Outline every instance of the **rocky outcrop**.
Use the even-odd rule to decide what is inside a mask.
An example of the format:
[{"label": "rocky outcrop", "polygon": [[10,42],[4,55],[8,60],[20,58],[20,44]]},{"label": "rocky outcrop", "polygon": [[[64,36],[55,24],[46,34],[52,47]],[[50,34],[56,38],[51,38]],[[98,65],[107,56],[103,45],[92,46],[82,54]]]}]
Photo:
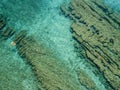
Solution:
[{"label": "rocky outcrop", "polygon": [[104,5],[104,3],[100,0],[72,0],[68,8],[67,9],[65,5],[61,6],[61,9],[65,15],[66,16],[70,17],[73,21],[72,25],[71,26],[71,30],[73,34],[74,39],[81,45],[82,45],[85,51],[85,54],[88,59],[93,63],[104,76],[105,79],[111,88],[111,89],[115,90],[119,90],[120,86],[120,45],[119,39],[120,41],[120,14],[116,12],[113,12],[111,9]]},{"label": "rocky outcrop", "polygon": [[37,43],[32,37],[26,36],[26,31],[22,31],[17,34],[16,35],[13,40],[16,44],[16,46],[18,50],[18,52],[21,57],[26,59],[28,63],[32,66],[34,72],[38,79],[40,87],[41,89],[41,87],[46,90],[81,90],[79,83],[77,79],[78,78],[75,78],[74,72],[69,68],[71,67],[66,66],[65,63],[60,60],[59,60],[48,50],[43,46],[42,45],[38,45]]}]

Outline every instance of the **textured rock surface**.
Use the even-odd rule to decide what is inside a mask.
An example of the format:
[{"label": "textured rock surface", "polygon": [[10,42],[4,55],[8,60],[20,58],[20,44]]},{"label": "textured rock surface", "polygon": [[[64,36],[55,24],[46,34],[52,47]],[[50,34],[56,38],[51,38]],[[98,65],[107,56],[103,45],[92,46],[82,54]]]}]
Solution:
[{"label": "textured rock surface", "polygon": [[89,90],[99,90],[96,86],[94,81],[90,78],[88,74],[86,74],[84,70],[80,69],[78,72],[78,78],[81,84]]},{"label": "textured rock surface", "polygon": [[6,24],[4,20],[4,18],[2,14],[0,14],[0,30],[4,28]]},{"label": "textured rock surface", "polygon": [[4,16],[1,14],[0,15],[0,39],[4,40],[3,39],[5,40],[11,37],[15,32],[16,31],[11,28],[6,26],[6,22],[7,23]]},{"label": "textured rock surface", "polygon": [[104,76],[110,87],[115,90],[119,90],[120,86],[120,45],[119,39],[120,41],[120,14],[116,12],[113,12],[103,4],[101,0],[96,0],[98,1],[92,0],[72,0],[68,8],[67,9],[64,5],[62,6],[61,7],[62,12],[63,11],[65,15],[70,17],[73,21],[73,23],[71,26],[73,36],[83,47],[84,48],[86,57],[93,63],[94,63],[99,70]]},{"label": "textured rock surface", "polygon": [[[109,9],[99,0],[97,2],[94,0],[72,0],[72,1],[67,9],[64,5],[61,8],[67,17],[68,16],[74,21],[71,27],[74,39],[84,48],[84,50],[82,54],[87,57],[92,64],[103,74],[105,80],[106,80],[108,87],[105,88],[108,90],[119,90],[120,86],[120,50],[119,43],[120,35],[119,31],[120,27],[119,28],[120,23],[119,14],[115,12],[111,12],[111,10]],[[34,37],[25,36],[27,35],[27,31],[22,31],[15,35],[15,36],[13,40],[16,44],[17,49],[20,56],[28,61],[28,63],[32,66],[33,70],[37,77],[39,81],[40,88],[43,90],[82,90],[80,87],[80,83],[84,86],[89,90],[98,90],[98,89],[95,84],[95,82],[90,78],[86,72],[80,69],[77,73],[77,76],[75,72],[75,75],[74,73],[69,66],[65,64],[62,60],[57,59],[48,49],[44,48],[44,46],[40,45],[38,45],[32,38]],[[4,17],[0,16],[0,38],[7,39],[11,37],[15,32],[13,29],[9,28],[4,28],[5,24],[5,22],[2,18]],[[77,52],[81,53],[80,51]]]},{"label": "textured rock surface", "polygon": [[0,33],[0,37],[5,40],[9,38],[14,34],[15,34],[15,30],[12,29],[8,27]]},{"label": "textured rock surface", "polygon": [[74,74],[74,72],[69,68],[71,67],[66,66],[65,63],[60,60],[58,60],[55,56],[42,46],[37,44],[31,37],[26,37],[26,31],[22,31],[18,33],[14,39],[14,41],[17,45],[17,47],[18,51],[22,58],[26,58],[29,64],[32,65],[34,71],[39,81],[39,83],[40,87],[41,87],[46,90],[81,90],[80,87],[79,83],[77,79]]}]

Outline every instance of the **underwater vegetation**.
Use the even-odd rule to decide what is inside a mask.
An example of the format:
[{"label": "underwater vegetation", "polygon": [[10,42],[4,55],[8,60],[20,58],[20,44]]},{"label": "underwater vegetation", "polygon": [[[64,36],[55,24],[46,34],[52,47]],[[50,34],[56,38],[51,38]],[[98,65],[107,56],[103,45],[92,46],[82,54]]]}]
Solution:
[{"label": "underwater vegetation", "polygon": [[10,0],[12,1],[5,0],[1,0],[0,5],[0,90],[120,90],[120,45],[120,24],[119,1],[117,2],[114,0],[109,1],[109,0],[62,0],[22,0],[24,1],[16,0]]}]

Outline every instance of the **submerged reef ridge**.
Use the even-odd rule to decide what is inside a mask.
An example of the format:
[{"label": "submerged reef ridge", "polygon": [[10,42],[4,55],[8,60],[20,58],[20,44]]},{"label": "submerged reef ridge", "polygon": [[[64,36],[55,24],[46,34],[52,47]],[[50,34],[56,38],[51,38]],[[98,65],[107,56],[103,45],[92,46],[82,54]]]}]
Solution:
[{"label": "submerged reef ridge", "polygon": [[[120,88],[120,41],[119,43],[120,37],[120,15],[118,12],[114,12],[109,8],[100,0],[72,0],[67,9],[65,5],[61,6],[61,9],[65,15],[65,16],[70,17],[73,21],[72,25],[71,26],[71,31],[73,34],[73,38],[83,47],[85,51],[84,55],[89,59],[104,76],[105,80],[106,80],[110,87],[106,90],[110,90],[110,88],[113,90],[119,90]],[[80,51],[79,53],[81,53]]]}]

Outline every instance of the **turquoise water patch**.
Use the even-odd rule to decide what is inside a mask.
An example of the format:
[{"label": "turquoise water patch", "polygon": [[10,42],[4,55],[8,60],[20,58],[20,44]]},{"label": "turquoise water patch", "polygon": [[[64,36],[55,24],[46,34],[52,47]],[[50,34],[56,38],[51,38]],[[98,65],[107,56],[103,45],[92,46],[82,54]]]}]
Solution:
[{"label": "turquoise water patch", "polygon": [[24,29],[29,29],[27,28],[31,26],[33,21],[34,21],[36,14],[40,12],[43,8],[40,7],[42,7],[42,3],[41,0],[36,0],[36,2],[33,0],[21,0],[23,1],[19,0],[9,0],[11,1],[7,0],[1,0],[0,5],[0,13],[1,13],[5,16],[6,16],[9,22],[8,24],[11,26],[13,25],[15,29],[19,29],[17,30]]},{"label": "turquoise water patch", "polygon": [[120,0],[103,0],[106,5],[107,5],[115,11],[116,11],[120,12]]}]

